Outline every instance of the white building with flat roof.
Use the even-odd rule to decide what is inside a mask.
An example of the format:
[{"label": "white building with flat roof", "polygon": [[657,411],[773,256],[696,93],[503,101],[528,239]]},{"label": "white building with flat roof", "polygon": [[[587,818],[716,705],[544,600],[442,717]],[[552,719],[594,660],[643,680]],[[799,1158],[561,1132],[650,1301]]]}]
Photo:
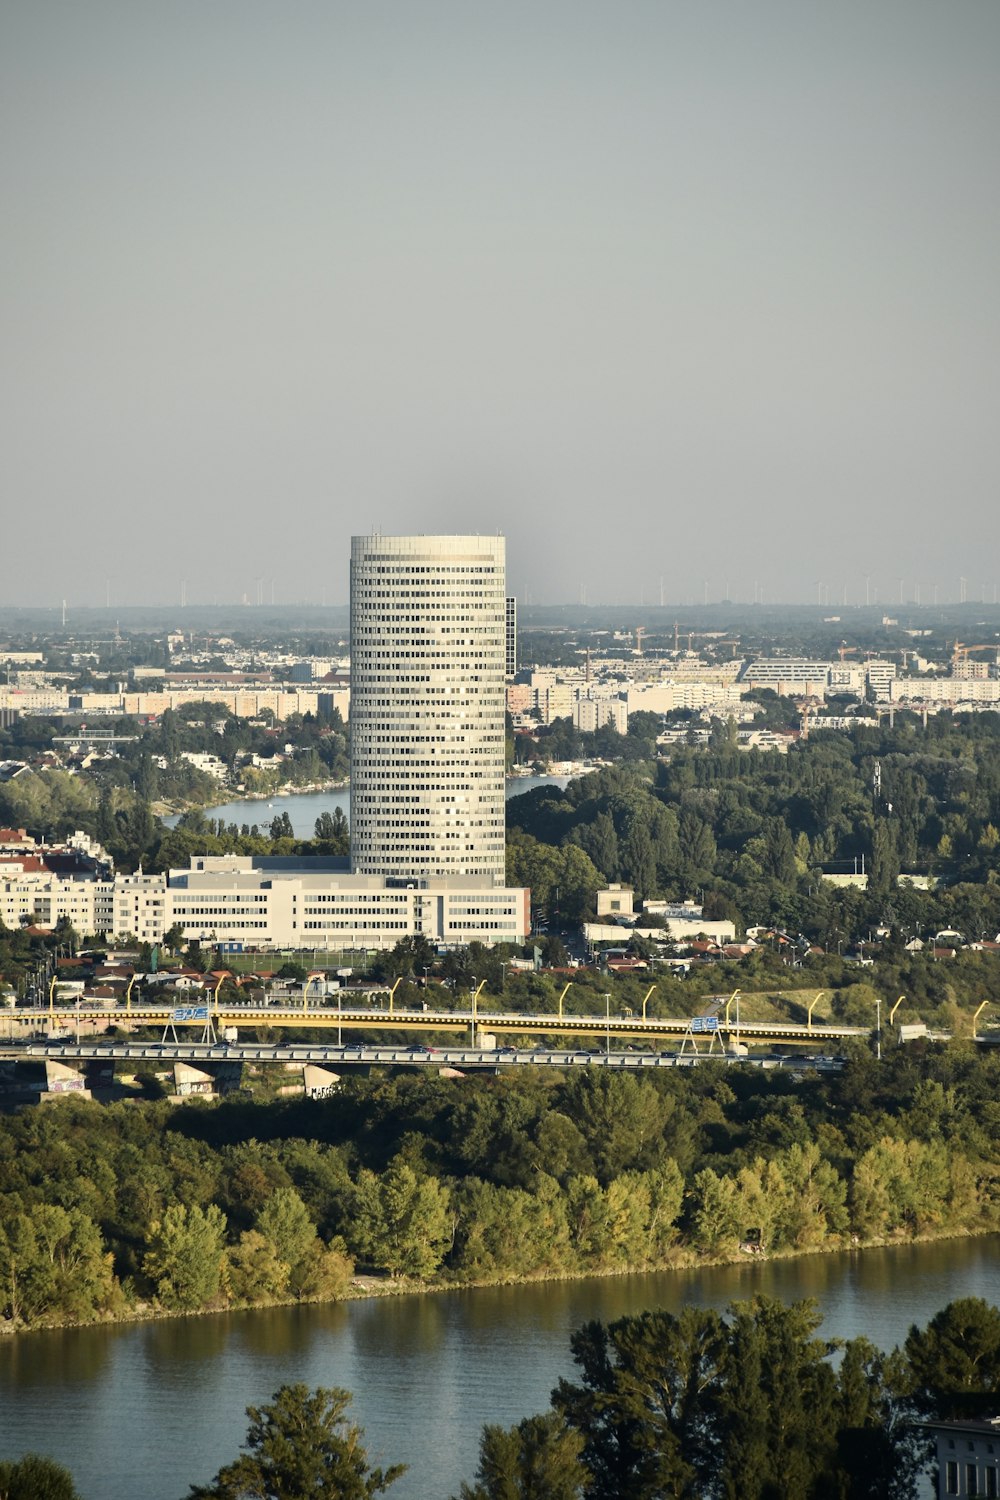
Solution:
[{"label": "white building with flat roof", "polygon": [[530,928],[530,897],[527,889],[499,887],[488,877],[398,879],[393,877],[352,875],[344,862],[314,857],[281,858],[235,856],[193,856],[189,869],[173,869],[167,874],[139,874],[87,880],[66,878],[47,871],[29,870],[12,860],[0,873],[0,920],[12,929],[29,920],[51,928],[63,917],[82,935],[130,936],[155,945],[174,927],[185,939],[269,949],[329,948],[391,949],[400,939],[420,934],[435,946],[463,946],[473,941],[523,943]]}]

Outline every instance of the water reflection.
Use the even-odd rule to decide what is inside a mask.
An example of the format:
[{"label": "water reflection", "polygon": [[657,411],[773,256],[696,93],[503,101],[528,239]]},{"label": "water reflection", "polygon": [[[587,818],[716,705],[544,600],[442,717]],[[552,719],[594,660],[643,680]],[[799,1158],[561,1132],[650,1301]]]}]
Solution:
[{"label": "water reflection", "polygon": [[60,1388],[76,1390],[96,1383],[106,1375],[110,1360],[109,1338],[99,1336],[109,1330],[69,1329],[65,1330],[42,1330],[16,1337],[0,1339],[0,1389],[16,1386],[21,1391],[42,1387],[48,1392]]},{"label": "water reflection", "polygon": [[351,1339],[359,1356],[380,1357],[388,1346],[397,1360],[432,1357],[440,1352],[446,1341],[453,1313],[450,1294],[423,1296],[404,1295],[381,1298],[357,1305],[350,1326]]},{"label": "water reflection", "polygon": [[201,1315],[148,1323],[143,1326],[143,1356],[147,1364],[153,1368],[170,1369],[178,1365],[206,1364],[224,1357],[232,1332],[231,1315]]},{"label": "water reflection", "polygon": [[257,1357],[290,1358],[299,1356],[313,1344],[325,1337],[342,1338],[347,1326],[349,1307],[343,1304],[321,1305],[306,1304],[287,1308],[272,1308],[248,1318],[240,1314],[233,1315],[233,1332],[238,1335],[242,1353]]}]

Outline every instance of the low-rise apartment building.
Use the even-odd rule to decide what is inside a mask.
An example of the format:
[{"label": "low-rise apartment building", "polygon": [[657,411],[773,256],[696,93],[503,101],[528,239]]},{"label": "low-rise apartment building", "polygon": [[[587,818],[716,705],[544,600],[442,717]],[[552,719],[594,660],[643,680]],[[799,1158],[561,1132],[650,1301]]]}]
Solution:
[{"label": "low-rise apartment building", "polygon": [[350,690],[346,687],[286,691],[279,688],[248,689],[207,685],[203,687],[144,692],[97,692],[71,693],[51,687],[30,689],[0,687],[0,710],[23,716],[78,713],[107,716],[157,717],[168,709],[176,709],[189,703],[205,701],[218,704],[223,711],[237,718],[255,718],[267,710],[280,722],[295,714],[330,715],[335,708],[346,721],[349,714]]},{"label": "low-rise apartment building", "polygon": [[944,677],[897,677],[891,685],[891,702],[916,702],[942,704],[1000,704],[1000,680],[987,678],[966,678],[953,675]]}]

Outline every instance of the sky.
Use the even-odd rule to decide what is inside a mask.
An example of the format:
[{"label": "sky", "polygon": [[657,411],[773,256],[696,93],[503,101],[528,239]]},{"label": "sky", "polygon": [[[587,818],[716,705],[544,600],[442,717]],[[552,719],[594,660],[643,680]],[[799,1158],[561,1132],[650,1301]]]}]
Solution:
[{"label": "sky", "polygon": [[503,532],[508,538],[508,587],[527,603],[858,602],[993,597],[1000,580],[1000,6],[993,0],[684,0],[269,0],[4,0],[0,23],[0,604],[345,603],[352,533]]}]

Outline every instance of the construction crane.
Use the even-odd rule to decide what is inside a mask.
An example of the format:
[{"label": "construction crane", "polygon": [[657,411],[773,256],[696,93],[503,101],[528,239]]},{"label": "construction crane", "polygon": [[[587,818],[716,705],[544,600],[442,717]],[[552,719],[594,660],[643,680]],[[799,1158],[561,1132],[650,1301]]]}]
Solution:
[{"label": "construction crane", "polygon": [[646,628],[640,625],[635,628],[634,634],[635,644],[635,654],[640,657],[643,655],[642,643],[644,635],[646,634]]},{"label": "construction crane", "polygon": [[1000,641],[994,641],[990,643],[968,644],[956,640],[954,646],[951,659],[953,667],[972,653],[984,650],[988,650],[1000,655]]}]

